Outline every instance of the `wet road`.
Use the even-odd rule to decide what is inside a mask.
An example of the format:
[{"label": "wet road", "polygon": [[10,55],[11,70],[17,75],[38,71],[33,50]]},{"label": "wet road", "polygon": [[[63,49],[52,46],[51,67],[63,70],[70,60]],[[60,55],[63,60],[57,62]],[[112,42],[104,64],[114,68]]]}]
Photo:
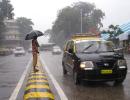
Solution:
[{"label": "wet road", "polygon": [[[130,73],[128,73],[126,79],[123,84],[123,85],[118,86],[114,87],[112,82],[102,83],[95,83],[91,85],[90,84],[82,83],[82,84],[78,86],[74,85],[73,79],[72,76],[69,75],[63,76],[62,71],[62,67],[61,63],[62,59],[62,55],[52,55],[52,53],[50,52],[42,52],[41,54],[50,71],[61,87],[68,98],[70,100],[130,100],[130,84],[129,86],[130,80]],[[129,70],[130,70],[130,56],[127,57],[127,58]]]},{"label": "wet road", "polygon": [[14,57],[14,55],[6,56],[0,56],[0,100],[9,100],[9,98],[11,95],[19,80],[23,72],[24,71],[27,64],[31,57],[31,55],[30,54],[26,54],[26,56],[24,56]]},{"label": "wet road", "polygon": [[[130,100],[130,84],[129,86],[130,80],[130,72],[127,76],[126,79],[122,85],[114,87],[112,82],[104,83],[96,83],[91,85],[83,83],[82,84],[78,86],[74,85],[73,79],[72,76],[69,75],[63,76],[62,71],[62,67],[61,63],[62,59],[62,55],[52,55],[51,52],[42,52],[41,55],[48,67],[50,71],[61,87],[68,98],[70,100]],[[11,56],[0,57],[0,100],[8,100],[17,84],[26,66],[31,57],[31,54],[27,54],[26,56],[16,57],[15,58],[12,54]],[[127,57],[128,62],[128,66],[130,70],[130,56]],[[20,100],[22,99],[18,99],[16,100]],[[23,88],[22,92],[24,90]],[[57,100],[59,100],[58,98]]]}]

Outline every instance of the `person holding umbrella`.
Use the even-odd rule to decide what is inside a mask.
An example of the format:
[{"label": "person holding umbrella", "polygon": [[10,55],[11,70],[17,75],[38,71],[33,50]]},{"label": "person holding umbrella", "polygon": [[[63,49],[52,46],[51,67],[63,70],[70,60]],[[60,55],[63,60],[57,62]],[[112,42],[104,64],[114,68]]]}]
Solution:
[{"label": "person holding umbrella", "polygon": [[36,31],[32,31],[26,35],[25,40],[29,40],[32,39],[32,48],[33,62],[33,68],[34,72],[37,72],[39,70],[35,67],[37,67],[36,64],[37,66],[37,62],[39,50],[38,49],[39,45],[37,41],[37,37],[41,36],[44,34],[42,32],[38,31],[34,30]]},{"label": "person holding umbrella", "polygon": [[38,70],[36,67],[37,63],[38,53],[39,53],[38,49],[39,45],[37,41],[37,37],[35,36],[32,41],[32,48],[33,60],[33,68],[34,72],[37,72]]}]

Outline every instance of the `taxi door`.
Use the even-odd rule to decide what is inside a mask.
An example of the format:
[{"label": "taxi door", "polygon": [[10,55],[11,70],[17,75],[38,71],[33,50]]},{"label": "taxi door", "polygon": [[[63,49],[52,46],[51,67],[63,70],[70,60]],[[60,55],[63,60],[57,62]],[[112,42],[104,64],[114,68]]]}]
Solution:
[{"label": "taxi door", "polygon": [[68,45],[68,46],[66,54],[66,60],[67,68],[66,68],[69,73],[70,71],[70,74],[73,74],[74,60],[74,42],[72,41],[70,41]]}]

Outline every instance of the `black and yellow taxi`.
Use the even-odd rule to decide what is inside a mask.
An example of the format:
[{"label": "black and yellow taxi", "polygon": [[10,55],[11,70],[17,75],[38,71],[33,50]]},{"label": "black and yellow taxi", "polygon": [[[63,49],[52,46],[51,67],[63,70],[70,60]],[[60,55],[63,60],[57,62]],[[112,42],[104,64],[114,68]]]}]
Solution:
[{"label": "black and yellow taxi", "polygon": [[64,76],[68,71],[73,76],[75,85],[76,84],[78,84],[82,81],[80,80],[93,81],[114,81],[114,83],[121,84],[124,80],[126,78],[127,70],[127,64],[125,59],[122,53],[116,51],[118,51],[119,50],[115,50],[112,42],[104,40],[98,37],[93,35],[93,36],[85,34],[86,35],[77,34],[79,35],[74,35],[71,40],[67,41],[66,46],[65,44],[64,50],[62,62],[63,68],[63,72]]}]

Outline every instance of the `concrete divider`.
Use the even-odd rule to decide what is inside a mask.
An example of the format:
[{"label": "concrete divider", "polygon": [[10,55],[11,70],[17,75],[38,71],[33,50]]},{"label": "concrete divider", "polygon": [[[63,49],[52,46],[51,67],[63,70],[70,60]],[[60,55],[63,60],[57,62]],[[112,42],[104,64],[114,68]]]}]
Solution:
[{"label": "concrete divider", "polygon": [[40,59],[38,59],[38,63],[37,65],[39,70],[40,71],[36,72],[31,71],[28,77],[28,78],[24,94],[24,100],[54,100],[54,96],[49,86],[49,84],[47,78],[47,77],[44,72],[42,68],[43,65],[41,64]]}]

